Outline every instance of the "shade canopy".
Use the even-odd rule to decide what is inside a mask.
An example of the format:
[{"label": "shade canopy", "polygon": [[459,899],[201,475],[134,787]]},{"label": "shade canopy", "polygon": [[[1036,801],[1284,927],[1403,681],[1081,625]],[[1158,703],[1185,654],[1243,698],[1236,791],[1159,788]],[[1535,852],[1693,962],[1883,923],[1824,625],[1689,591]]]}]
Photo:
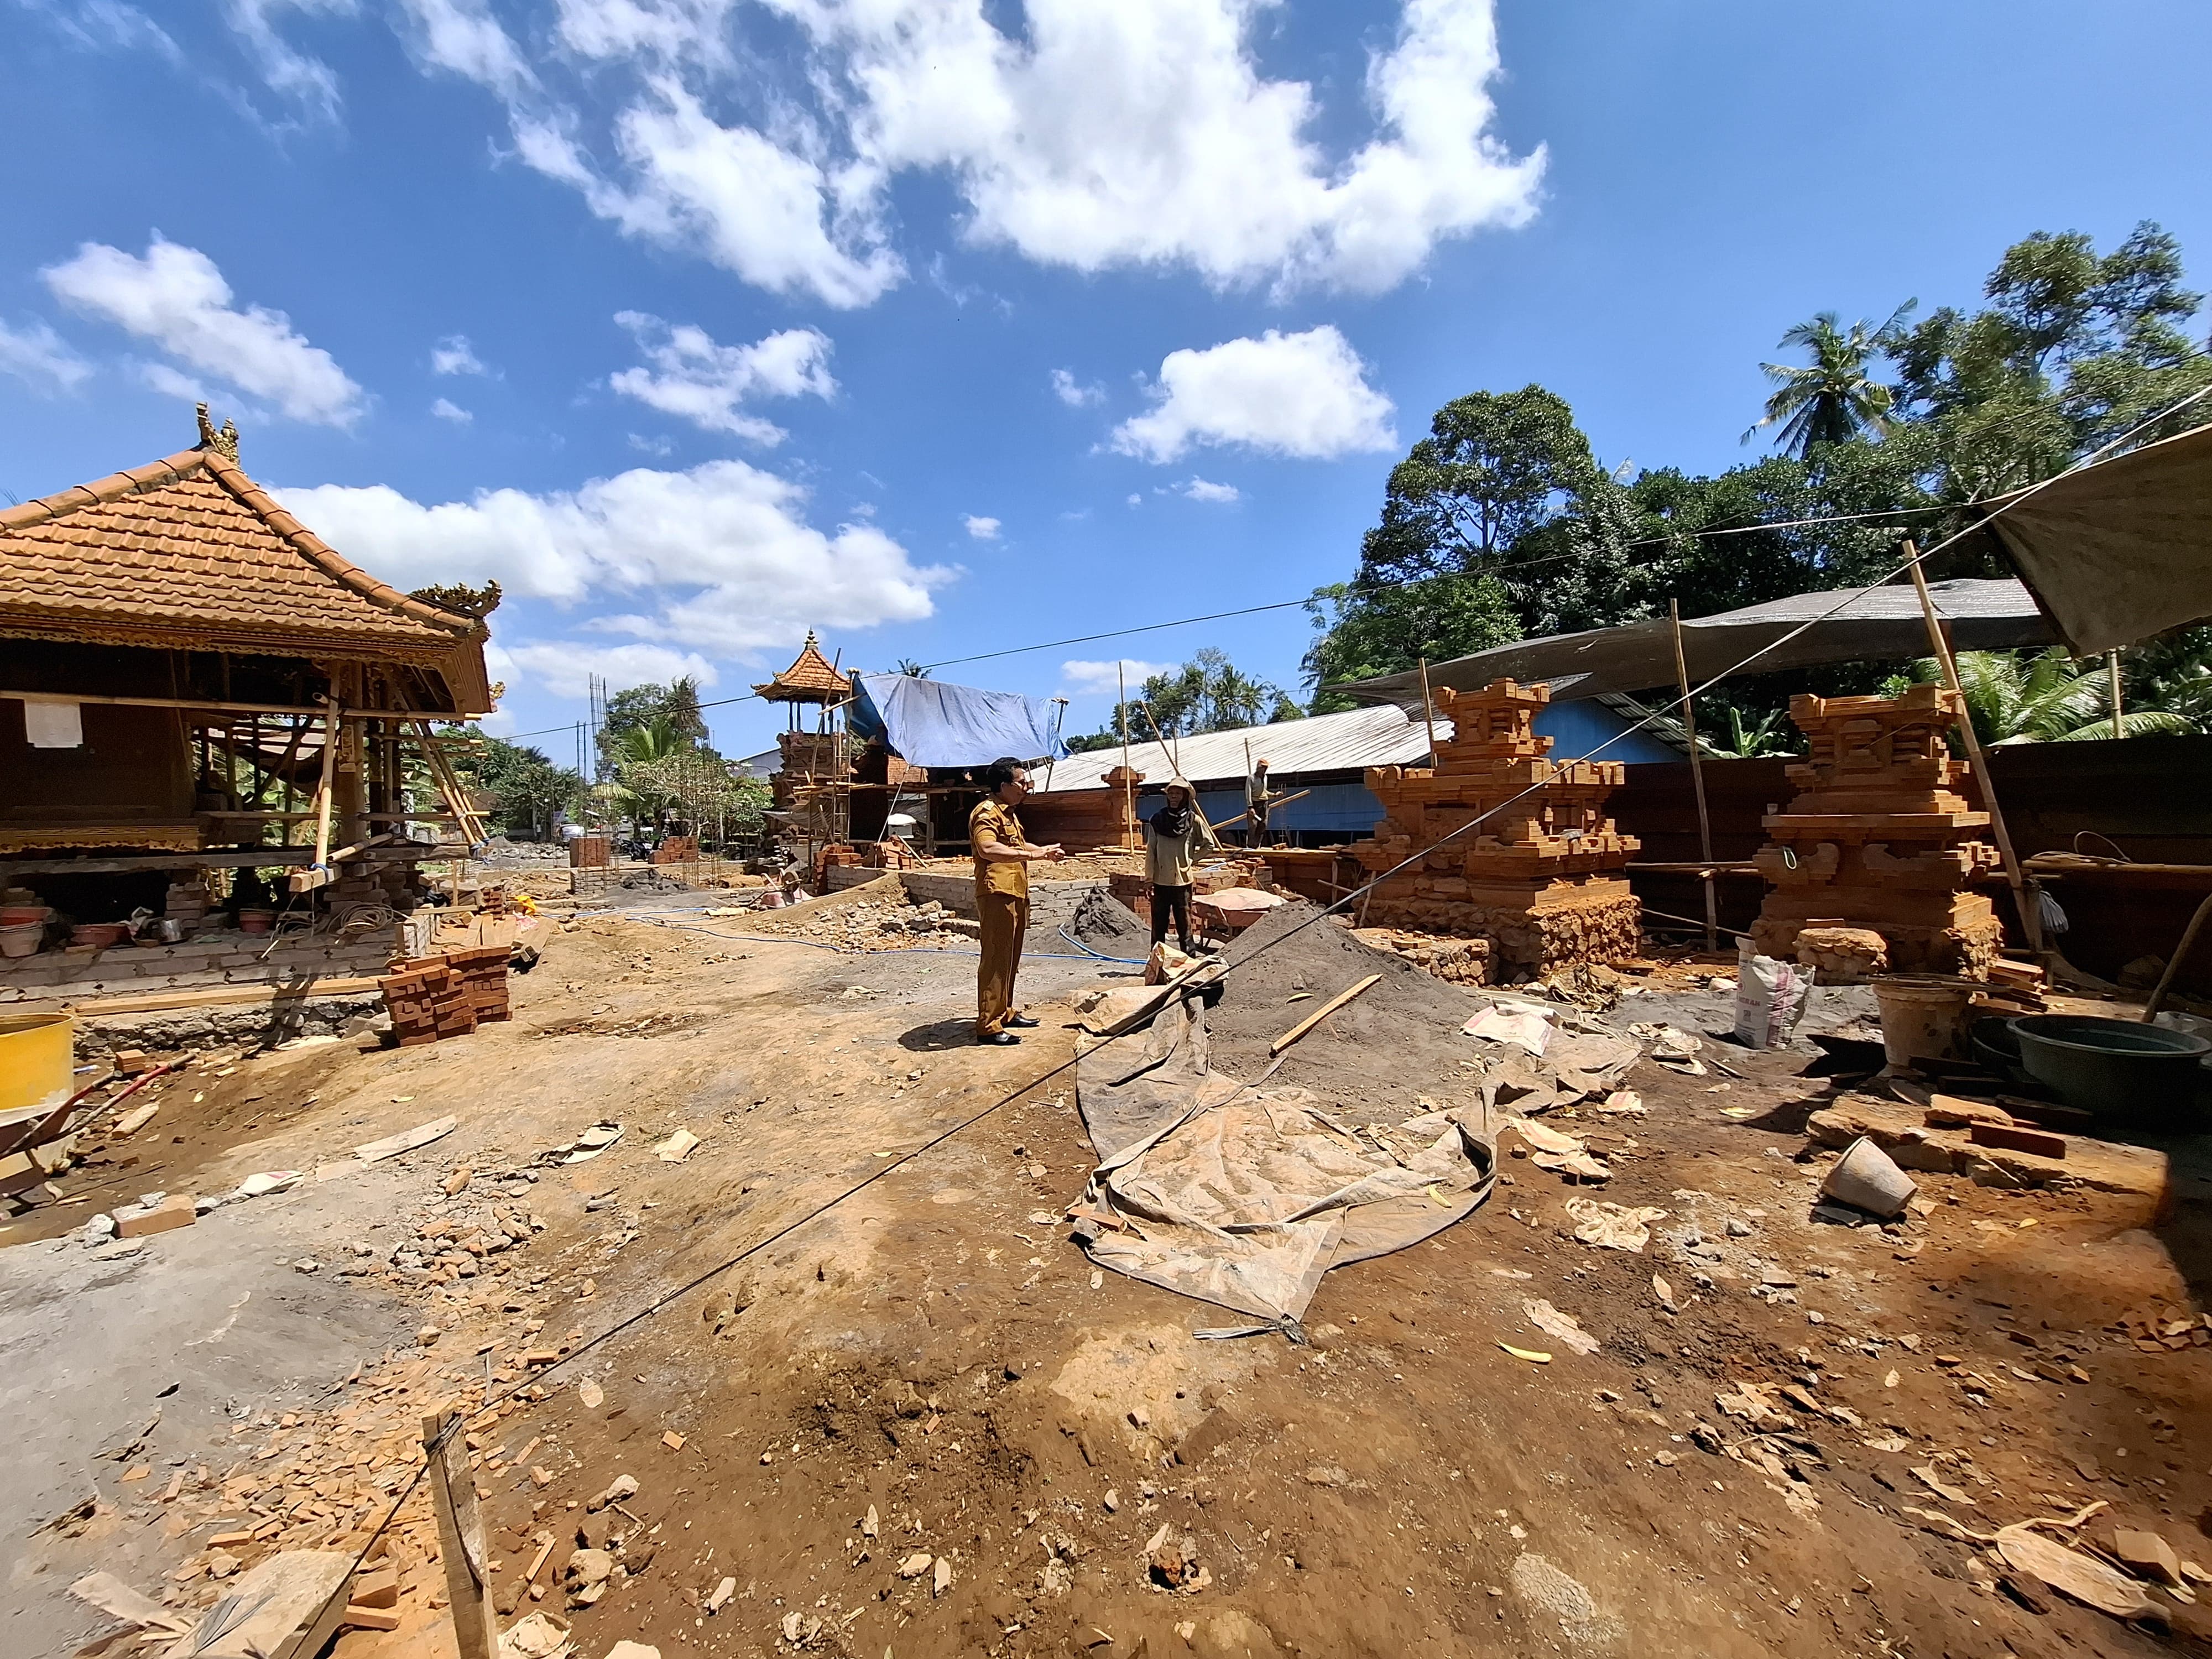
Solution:
[{"label": "shade canopy", "polygon": [[[1853,660],[1898,660],[1929,654],[1923,615],[1912,586],[1898,585],[1806,593],[1682,623],[1683,650],[1693,686],[1727,672],[1764,647],[1775,647],[1744,669],[1752,674]],[[1555,700],[1574,700],[1674,684],[1676,674],[1671,627],[1665,618],[1656,618],[1611,628],[1523,641],[1428,667],[1430,685],[1472,691],[1500,678],[1551,684]],[[2027,588],[2016,580],[1959,579],[1930,585],[1957,650],[1991,650],[2050,645],[2058,637]],[[1420,676],[1409,672],[1348,684],[1339,690],[1416,708],[1421,703]]]},{"label": "shade canopy", "polygon": [[848,714],[848,730],[865,741],[880,738],[909,764],[927,768],[964,768],[986,765],[1006,756],[1025,762],[1045,759],[1059,750],[1052,705],[1048,700],[951,684],[900,674],[862,674],[857,677],[857,695]]},{"label": "shade canopy", "polygon": [[2001,514],[1984,527],[1997,539],[2036,595],[2069,653],[2081,657],[2122,647],[2185,624],[2212,619],[2212,425],[2083,469],[2038,489],[1993,499],[1987,506]]}]

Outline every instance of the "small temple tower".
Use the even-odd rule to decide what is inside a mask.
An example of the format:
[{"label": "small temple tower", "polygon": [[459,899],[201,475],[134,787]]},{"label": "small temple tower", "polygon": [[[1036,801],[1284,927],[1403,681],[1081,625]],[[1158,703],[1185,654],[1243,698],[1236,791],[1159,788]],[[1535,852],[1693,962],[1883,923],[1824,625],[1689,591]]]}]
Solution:
[{"label": "small temple tower", "polygon": [[[779,737],[781,767],[772,781],[775,808],[788,811],[798,790],[815,783],[850,780],[849,741],[840,721],[831,720],[830,713],[853,696],[851,683],[819,650],[816,635],[811,629],[795,661],[769,682],[753,686],[753,692],[766,702],[785,703],[788,711],[787,730]],[[815,732],[806,731],[805,712],[811,706],[817,710]]]},{"label": "small temple tower", "polygon": [[[1550,687],[1500,680],[1477,692],[1440,691],[1437,713],[1450,717],[1454,735],[1438,744],[1433,769],[1370,768],[1364,779],[1387,813],[1372,840],[1357,845],[1361,862],[1377,874],[1427,847],[1428,857],[1374,892],[1367,916],[1371,922],[1450,935],[1488,939],[1501,965],[1540,972],[1565,964],[1607,961],[1636,955],[1640,941],[1640,908],[1624,873],[1640,842],[1620,834],[1603,805],[1626,779],[1620,763],[1548,760],[1553,739],[1534,733],[1532,720],[1550,702]],[[1511,802],[1480,827],[1441,846],[1436,844],[1488,810]]]},{"label": "small temple tower", "polygon": [[1968,763],[1951,758],[1942,732],[1966,714],[1959,693],[1921,684],[1902,696],[1792,697],[1790,715],[1809,739],[1809,757],[1786,774],[1800,792],[1784,810],[1764,819],[1771,841],[1755,857],[1771,887],[1750,939],[1764,955],[1790,958],[1800,931],[1808,927],[1850,927],[1882,934],[1893,969],[1985,976],[2000,945],[2001,925],[1987,897],[1964,890],[2001,863],[1996,847],[1974,836],[1991,821],[1956,790],[1971,775]]}]

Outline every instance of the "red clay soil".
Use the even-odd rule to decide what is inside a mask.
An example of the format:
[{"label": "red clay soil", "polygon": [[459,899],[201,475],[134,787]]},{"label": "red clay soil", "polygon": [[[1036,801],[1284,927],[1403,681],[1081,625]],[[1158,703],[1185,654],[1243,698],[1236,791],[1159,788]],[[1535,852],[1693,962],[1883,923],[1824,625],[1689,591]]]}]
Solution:
[{"label": "red clay soil", "polygon": [[[1431,1243],[1328,1275],[1308,1316],[1312,1344],[1191,1338],[1233,1316],[1093,1270],[1056,1219],[1091,1164],[1065,1073],[581,1358],[528,1364],[569,1351],[1069,1055],[1072,1036],[1052,1020],[1018,1051],[957,1047],[968,965],[726,943],[611,921],[571,933],[516,992],[517,1023],[437,1063],[346,1053],[319,1081],[324,1099],[410,1097],[356,1133],[384,1133],[454,1105],[513,1163],[605,1115],[629,1126],[618,1147],[588,1164],[543,1169],[529,1202],[545,1230],[465,1282],[360,1281],[441,1327],[433,1348],[371,1363],[296,1464],[314,1474],[344,1413],[358,1480],[398,1463],[426,1400],[479,1403],[486,1342],[500,1376],[543,1381],[475,1441],[503,1606],[562,1610],[559,1575],[574,1547],[622,1534],[621,1568],[595,1605],[568,1613],[586,1659],[628,1638],[674,1654],[1382,1656],[1489,1653],[2050,1656],[2203,1650],[2202,1610],[2166,1598],[2172,1632],[2136,1629],[2026,1583],[2008,1590],[1980,1552],[1912,1512],[1946,1513],[1975,1531],[2106,1502],[2082,1536],[2108,1546],[2114,1524],[2159,1531],[2184,1558],[2212,1564],[2203,1349],[2142,1352],[2115,1322],[2154,1308],[2197,1310],[2207,1270],[2203,1159],[2181,1158],[2164,1212],[2123,1194],[2005,1192],[1925,1176],[1930,1212],[1893,1231],[1814,1224],[1802,1122],[1829,1091],[1797,1055],[1729,1054],[1741,1080],[1638,1068],[1646,1118],[1547,1120],[1589,1138],[1617,1171],[1607,1188],[1579,1190],[1515,1159],[1491,1203]],[[1435,1056],[1471,1039],[1392,1032],[1389,997],[1316,1053],[1408,1096],[1439,1087]],[[346,1659],[450,1652],[419,1497],[401,1534],[403,1629],[341,1638]],[[1565,1204],[1579,1195],[1666,1211],[1642,1255],[1578,1243]],[[1298,1012],[1255,974],[1224,1027],[1287,1026]],[[422,1161],[410,1216],[434,1214],[444,1171],[483,1154],[456,1139]],[[1599,1345],[1585,1356],[1530,1322],[1538,1299],[1575,1318]],[[684,1164],[659,1161],[651,1145],[680,1120],[708,1141]],[[1464,1007],[1464,994],[1428,981],[1399,986],[1409,1006]],[[1069,993],[1097,976],[1091,963],[1037,969],[1030,984]],[[589,1033],[658,1014],[696,1023],[623,1041]],[[583,1506],[623,1473],[640,1487],[617,1511]],[[556,1540],[534,1602],[520,1584],[545,1534]],[[1764,1423],[1729,1413],[1747,1383],[1766,1388]],[[358,1540],[340,1479],[328,1537]],[[190,1562],[203,1534],[178,1526],[174,1559]],[[234,1123],[236,1103],[214,1091],[204,1110]]]}]

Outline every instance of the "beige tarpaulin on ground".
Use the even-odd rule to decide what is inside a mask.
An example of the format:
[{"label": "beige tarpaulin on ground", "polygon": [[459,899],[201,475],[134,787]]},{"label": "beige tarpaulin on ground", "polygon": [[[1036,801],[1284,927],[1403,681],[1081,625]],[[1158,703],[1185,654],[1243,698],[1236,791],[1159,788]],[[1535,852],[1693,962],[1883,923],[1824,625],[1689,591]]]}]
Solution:
[{"label": "beige tarpaulin on ground", "polygon": [[1996,498],[1984,505],[1993,511],[2020,501],[1985,526],[2002,544],[2071,653],[2082,657],[2119,647],[2185,624],[2212,618],[2212,426],[2138,449],[2060,479],[2039,491]]},{"label": "beige tarpaulin on ground", "polygon": [[1099,1265],[1187,1295],[1283,1324],[1298,1320],[1329,1267],[1407,1248],[1462,1218],[1489,1195],[1494,1174],[1493,1149],[1455,1113],[1431,1113],[1392,1125],[1341,1124],[1305,1089],[1238,1084],[1210,1071],[1202,1011],[1194,997],[1175,1000],[1154,1019],[1141,1052],[1128,1042],[1099,1046],[1078,1062],[1079,1103],[1102,1161],[1079,1208],[1085,1248]]}]

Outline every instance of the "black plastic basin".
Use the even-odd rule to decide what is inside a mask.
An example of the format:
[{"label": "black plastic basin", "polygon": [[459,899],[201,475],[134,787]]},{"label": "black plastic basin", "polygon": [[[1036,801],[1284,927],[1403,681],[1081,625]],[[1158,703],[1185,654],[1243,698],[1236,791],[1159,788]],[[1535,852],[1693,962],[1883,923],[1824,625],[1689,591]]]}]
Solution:
[{"label": "black plastic basin", "polygon": [[2009,1022],[2019,1042],[2021,1067],[2028,1076],[2054,1090],[2069,1103],[2132,1126],[2166,1133],[2194,1133],[2200,1126],[2198,1096],[2206,1055],[2212,1055],[2212,1042],[2179,1031],[2130,1021],[2075,1015],[2032,1015]]}]

